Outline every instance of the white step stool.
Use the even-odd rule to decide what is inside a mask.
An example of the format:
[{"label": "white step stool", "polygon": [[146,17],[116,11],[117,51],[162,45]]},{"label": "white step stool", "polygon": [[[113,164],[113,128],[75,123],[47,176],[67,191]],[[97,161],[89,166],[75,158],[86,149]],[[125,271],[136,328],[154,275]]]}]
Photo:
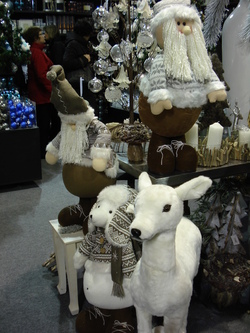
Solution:
[{"label": "white step stool", "polygon": [[59,294],[65,294],[67,290],[66,279],[66,273],[67,275],[68,285],[70,302],[69,305],[69,309],[72,315],[75,315],[79,313],[78,295],[77,280],[77,271],[74,267],[73,262],[73,257],[83,238],[83,230],[73,233],[63,234],[59,233],[59,229],[60,225],[57,220],[52,220],[48,222],[51,224],[53,237],[55,255],[59,281],[57,287]]}]

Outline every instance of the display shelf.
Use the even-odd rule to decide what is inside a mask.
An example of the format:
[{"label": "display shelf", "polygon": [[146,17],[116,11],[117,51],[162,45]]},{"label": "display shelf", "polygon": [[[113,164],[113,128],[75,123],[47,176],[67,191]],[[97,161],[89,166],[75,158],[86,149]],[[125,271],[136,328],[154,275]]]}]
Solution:
[{"label": "display shelf", "polygon": [[169,176],[162,176],[153,174],[149,172],[147,162],[147,156],[145,155],[142,163],[134,164],[129,162],[126,153],[118,153],[117,155],[120,169],[125,171],[124,179],[128,179],[131,187],[135,187],[135,179],[137,179],[141,173],[145,171],[149,173],[150,178],[153,184],[161,184],[168,185],[173,187],[178,186],[191,179],[197,177],[201,175],[209,177],[212,179],[218,179],[224,177],[239,175],[250,172],[250,161],[246,161],[230,160],[229,163],[222,166],[208,168],[204,167],[197,167],[197,170],[194,172],[184,172],[182,173],[177,171]]},{"label": "display shelf", "polygon": [[38,127],[33,127],[35,128],[1,131],[0,132],[0,154],[1,158],[0,167],[0,185],[6,185],[22,183],[42,179],[40,150],[39,129]]}]

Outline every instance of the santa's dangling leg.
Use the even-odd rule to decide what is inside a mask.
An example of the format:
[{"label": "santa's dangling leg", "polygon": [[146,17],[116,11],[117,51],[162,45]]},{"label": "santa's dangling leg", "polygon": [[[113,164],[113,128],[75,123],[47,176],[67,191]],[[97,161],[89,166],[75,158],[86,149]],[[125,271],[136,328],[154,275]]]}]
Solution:
[{"label": "santa's dangling leg", "polygon": [[92,207],[96,201],[98,199],[95,197],[93,198],[81,198],[79,199],[79,203],[75,205],[71,205],[64,208],[59,212],[58,216],[58,220],[59,224],[63,227],[74,225],[79,225],[83,227],[83,232],[85,235],[88,231],[88,219],[89,213]]},{"label": "santa's dangling leg", "polygon": [[175,156],[175,168],[177,171],[184,172],[192,172],[196,171],[198,160],[197,153],[195,149],[191,146],[185,143],[185,136],[184,136],[173,138],[171,142]]}]

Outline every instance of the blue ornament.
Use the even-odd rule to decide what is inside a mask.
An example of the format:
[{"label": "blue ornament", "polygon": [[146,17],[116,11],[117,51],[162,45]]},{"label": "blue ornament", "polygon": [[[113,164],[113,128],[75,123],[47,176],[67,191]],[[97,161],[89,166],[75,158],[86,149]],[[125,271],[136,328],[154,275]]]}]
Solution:
[{"label": "blue ornament", "polygon": [[17,117],[21,117],[22,115],[22,111],[20,110],[19,109],[16,113]]},{"label": "blue ornament", "polygon": [[14,112],[10,113],[10,117],[11,119],[15,119],[16,118],[16,114],[17,113]]},{"label": "blue ornament", "polygon": [[27,122],[28,118],[24,113],[22,117],[23,121]]},{"label": "blue ornament", "polygon": [[33,107],[29,106],[28,109],[29,109],[29,113],[33,113],[34,109]]},{"label": "blue ornament", "polygon": [[11,126],[12,129],[17,129],[18,128],[18,124],[16,122],[12,122],[10,126]]},{"label": "blue ornament", "polygon": [[27,123],[24,121],[22,121],[20,125],[21,128],[26,128],[27,127]]},{"label": "blue ornament", "polygon": [[19,110],[23,109],[22,108],[22,102],[21,104],[20,102],[16,104],[16,108]]},{"label": "blue ornament", "polygon": [[9,109],[11,113],[12,112],[15,112],[16,110],[15,106],[13,105],[11,105]]},{"label": "blue ornament", "polygon": [[13,101],[12,100],[8,100],[8,105],[11,106],[13,105]]},{"label": "blue ornament", "polygon": [[27,116],[29,116],[30,112],[28,107],[25,107],[24,111],[24,115]]},{"label": "blue ornament", "polygon": [[35,122],[35,118],[34,114],[30,114],[29,116],[29,120],[33,123]]},{"label": "blue ornament", "polygon": [[17,118],[15,119],[17,120],[15,120],[18,125],[21,123],[22,119],[19,117]]}]

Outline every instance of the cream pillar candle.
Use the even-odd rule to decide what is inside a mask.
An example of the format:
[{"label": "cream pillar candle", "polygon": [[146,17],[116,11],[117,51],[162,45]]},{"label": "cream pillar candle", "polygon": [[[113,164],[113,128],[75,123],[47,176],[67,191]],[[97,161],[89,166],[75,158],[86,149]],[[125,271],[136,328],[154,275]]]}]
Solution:
[{"label": "cream pillar candle", "polygon": [[249,128],[245,128],[240,130],[239,131],[239,146],[243,146],[243,145],[247,144],[250,149],[250,130]]},{"label": "cream pillar candle", "polygon": [[192,128],[185,134],[186,143],[194,148],[198,150],[198,124],[194,124]]},{"label": "cream pillar candle", "polygon": [[223,132],[223,126],[222,126],[217,122],[209,126],[208,134],[207,147],[207,148],[211,150],[215,148],[216,149],[220,149],[222,140]]}]

